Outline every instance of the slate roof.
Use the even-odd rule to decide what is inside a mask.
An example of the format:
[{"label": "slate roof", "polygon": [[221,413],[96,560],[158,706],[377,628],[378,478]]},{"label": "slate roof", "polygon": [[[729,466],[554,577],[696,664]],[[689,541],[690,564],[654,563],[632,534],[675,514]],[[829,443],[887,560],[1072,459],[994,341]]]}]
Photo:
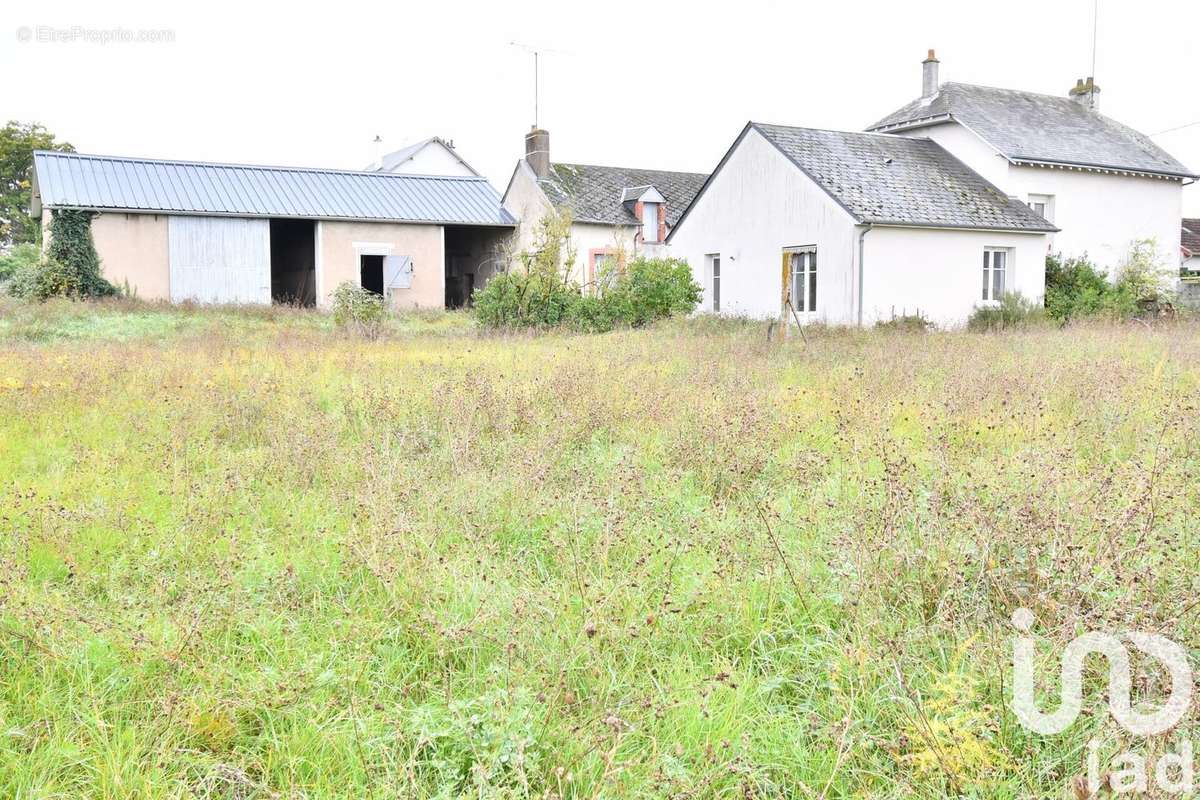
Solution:
[{"label": "slate roof", "polygon": [[1188,252],[1190,256],[1200,256],[1200,218],[1184,218],[1182,221],[1181,242],[1182,248]]},{"label": "slate roof", "polygon": [[585,165],[555,163],[550,166],[554,177],[539,180],[539,184],[554,205],[567,207],[572,213],[575,221],[615,225],[635,225],[640,223],[630,207],[622,204],[624,190],[635,187],[653,186],[666,200],[666,223],[673,228],[709,176],[704,174]]},{"label": "slate roof", "polygon": [[1068,98],[1022,91],[950,82],[943,84],[932,100],[916,100],[873,124],[868,130],[903,130],[947,116],[965,125],[1011,160],[1045,162],[1143,172],[1179,177],[1195,177],[1194,173],[1143,134],[1083,106]]},{"label": "slate roof", "polygon": [[500,197],[484,178],[416,175],[114,157],[43,151],[34,153],[34,212],[40,214],[40,206],[165,213],[226,215],[230,216],[381,221],[412,223],[515,226],[515,219],[502,207]]},{"label": "slate roof", "polygon": [[751,123],[746,128],[757,130],[801,170],[829,194],[860,223],[912,226],[1043,232],[1054,232],[1056,228],[1021,202],[1009,197],[932,140],[871,133],[843,132]]}]

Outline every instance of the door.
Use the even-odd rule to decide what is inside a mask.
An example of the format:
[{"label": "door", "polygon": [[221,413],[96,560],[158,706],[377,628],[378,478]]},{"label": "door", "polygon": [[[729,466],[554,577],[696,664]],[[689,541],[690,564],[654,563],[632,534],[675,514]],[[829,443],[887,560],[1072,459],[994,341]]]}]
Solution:
[{"label": "door", "polygon": [[172,302],[271,304],[270,224],[266,219],[170,216],[168,220],[170,292]]}]

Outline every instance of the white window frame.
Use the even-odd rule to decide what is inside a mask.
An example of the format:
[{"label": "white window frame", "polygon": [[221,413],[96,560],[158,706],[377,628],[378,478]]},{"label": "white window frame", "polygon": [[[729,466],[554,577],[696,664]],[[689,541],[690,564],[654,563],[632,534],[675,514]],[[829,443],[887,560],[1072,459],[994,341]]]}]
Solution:
[{"label": "white window frame", "polygon": [[712,253],[705,256],[706,272],[705,302],[708,310],[712,313],[720,313],[721,266],[722,258],[720,253]]},{"label": "white window frame", "polygon": [[820,296],[818,276],[819,260],[815,244],[806,246],[785,248],[784,253],[788,254],[788,297],[795,314],[802,320],[813,320],[817,314],[817,301]]},{"label": "white window frame", "polygon": [[643,202],[642,208],[643,238],[643,242],[647,244],[657,244],[660,242],[659,235],[659,222],[662,211],[661,204],[654,202]]},{"label": "white window frame", "polygon": [[[982,304],[998,304],[1001,300],[1002,295],[1012,291],[1013,285],[1014,249],[1006,247],[988,247],[983,248],[983,268],[982,281],[979,285]],[[997,254],[1003,256],[1000,270],[1002,274],[999,296],[997,295],[995,284],[996,260]]]},{"label": "white window frame", "polygon": [[[1053,224],[1055,219],[1055,195],[1031,193],[1029,194],[1027,203],[1030,208],[1036,212],[1041,213],[1044,219]],[[1038,212],[1038,205],[1043,207],[1044,211]]]}]

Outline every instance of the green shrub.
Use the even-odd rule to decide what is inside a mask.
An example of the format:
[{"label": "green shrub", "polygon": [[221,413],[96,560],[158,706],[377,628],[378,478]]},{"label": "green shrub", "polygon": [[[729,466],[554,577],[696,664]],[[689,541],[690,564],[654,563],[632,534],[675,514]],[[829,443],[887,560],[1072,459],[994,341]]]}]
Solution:
[{"label": "green shrub", "polygon": [[968,320],[968,330],[977,331],[992,331],[1023,327],[1044,321],[1046,316],[1045,309],[1018,293],[1004,293],[998,305],[977,307]]},{"label": "green shrub", "polygon": [[17,272],[37,265],[41,257],[40,251],[37,245],[28,243],[15,246],[9,253],[0,255],[0,281],[9,281]]},{"label": "green shrub", "polygon": [[52,214],[49,245],[46,258],[41,264],[35,295],[42,300],[52,296],[63,296],[73,298],[111,296],[118,294],[116,288],[101,276],[99,258],[95,249],[90,226],[92,213],[80,210],[54,210]]},{"label": "green shrub", "polygon": [[607,309],[607,316],[616,324],[639,327],[655,320],[677,315],[687,315],[695,309],[701,299],[701,287],[694,281],[688,262],[678,259],[653,259],[638,257],[628,264],[623,272],[619,272],[599,297],[600,304]]},{"label": "green shrub", "polygon": [[1064,259],[1059,254],[1051,254],[1046,261],[1046,312],[1053,319],[1063,322],[1083,317],[1096,316],[1124,319],[1169,305],[1173,299],[1168,287],[1168,271],[1159,262],[1154,239],[1134,241],[1112,280],[1093,266],[1086,256]]},{"label": "green shrub", "polygon": [[384,298],[352,282],[347,281],[340,284],[333,293],[333,318],[337,327],[374,339],[381,333],[385,315]]},{"label": "green shrub", "polygon": [[1046,283],[1045,306],[1047,314],[1054,320],[1065,322],[1077,317],[1092,316],[1107,312],[1112,308],[1114,300],[1111,296],[1112,287],[1105,274],[1094,267],[1086,255],[1065,259],[1059,254],[1049,254],[1046,260]]},{"label": "green shrub", "polygon": [[912,333],[926,333],[934,327],[934,323],[919,313],[913,314],[906,314],[884,321],[880,321],[875,324],[875,329]]},{"label": "green shrub", "polygon": [[1115,296],[1119,298],[1124,307],[1131,308],[1133,313],[1157,312],[1172,305],[1175,298],[1171,286],[1172,273],[1159,260],[1156,242],[1152,239],[1136,240],[1117,270],[1113,290]]}]

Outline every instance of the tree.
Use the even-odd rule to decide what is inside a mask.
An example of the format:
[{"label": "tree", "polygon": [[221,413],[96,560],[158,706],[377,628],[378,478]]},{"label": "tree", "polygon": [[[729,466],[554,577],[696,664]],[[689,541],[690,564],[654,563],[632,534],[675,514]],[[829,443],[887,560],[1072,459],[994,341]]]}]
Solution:
[{"label": "tree", "polygon": [[73,152],[75,148],[69,143],[56,141],[54,134],[39,124],[10,121],[0,131],[0,250],[5,250],[16,244],[38,241],[39,221],[30,216],[33,152],[40,149]]}]

